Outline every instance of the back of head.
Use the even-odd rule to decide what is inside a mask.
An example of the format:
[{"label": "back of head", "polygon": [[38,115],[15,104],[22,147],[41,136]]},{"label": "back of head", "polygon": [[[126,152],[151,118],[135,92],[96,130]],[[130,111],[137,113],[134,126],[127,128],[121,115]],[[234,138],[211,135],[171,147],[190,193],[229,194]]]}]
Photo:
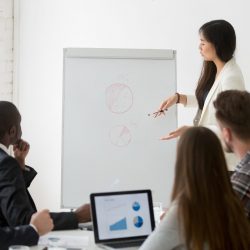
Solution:
[{"label": "back of head", "polygon": [[217,56],[223,61],[226,62],[230,60],[233,56],[236,46],[236,36],[235,31],[232,25],[228,22],[224,20],[214,20],[209,22],[208,22],[201,26],[200,30],[199,30],[203,35],[207,41],[211,42],[214,46],[215,47]]},{"label": "back of head", "polygon": [[184,230],[184,236],[188,249],[203,249],[205,243],[208,244],[210,250],[221,249],[221,250],[240,249],[249,249],[250,244],[249,239],[244,239],[250,232],[249,226],[246,217],[239,201],[233,191],[227,171],[226,163],[222,147],[219,140],[215,134],[207,128],[201,127],[193,127],[185,132],[181,137],[178,144],[175,171],[175,181],[172,196],[172,200],[177,200],[179,207],[178,211],[180,220]]},{"label": "back of head", "polygon": [[200,202],[201,201],[210,203],[210,198],[216,195],[212,192],[212,189],[217,190],[216,196],[222,194],[226,191],[221,188],[231,190],[231,186],[226,169],[227,169],[224,154],[219,140],[215,134],[210,130],[204,127],[193,127],[181,136],[178,145],[177,151],[176,168],[175,167],[176,175],[176,183],[178,187],[178,193],[184,192],[188,199],[194,199]]},{"label": "back of head", "polygon": [[0,101],[0,141],[6,133],[12,127],[10,126],[16,125],[19,123],[21,118],[18,110],[14,104],[10,102],[6,101]]},{"label": "back of head", "polygon": [[250,139],[250,93],[246,91],[232,90],[228,90],[220,93],[217,98],[214,102],[216,113],[216,118],[226,126],[230,128],[237,137],[244,141],[246,140],[249,141]]}]

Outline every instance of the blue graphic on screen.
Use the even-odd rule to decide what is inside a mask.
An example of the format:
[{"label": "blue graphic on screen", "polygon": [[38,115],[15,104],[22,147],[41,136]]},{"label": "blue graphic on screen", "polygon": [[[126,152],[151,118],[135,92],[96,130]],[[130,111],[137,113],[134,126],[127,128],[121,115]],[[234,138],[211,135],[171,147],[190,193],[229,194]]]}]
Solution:
[{"label": "blue graphic on screen", "polygon": [[143,224],[143,218],[139,216],[135,216],[137,217],[134,217],[133,222],[135,227],[140,228]]},{"label": "blue graphic on screen", "polygon": [[109,226],[110,231],[125,230],[127,229],[127,223],[126,218],[124,218],[120,220]]},{"label": "blue graphic on screen", "polygon": [[132,206],[132,207],[134,211],[138,211],[140,208],[140,203],[136,201],[135,201]]}]

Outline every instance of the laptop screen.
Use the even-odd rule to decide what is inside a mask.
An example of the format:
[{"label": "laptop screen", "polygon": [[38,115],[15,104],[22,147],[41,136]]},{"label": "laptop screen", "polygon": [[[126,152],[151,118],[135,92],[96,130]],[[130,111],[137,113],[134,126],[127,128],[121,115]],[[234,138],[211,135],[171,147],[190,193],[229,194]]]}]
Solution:
[{"label": "laptop screen", "polygon": [[137,190],[135,191],[112,192],[106,193],[96,193],[90,195],[92,215],[94,230],[95,239],[96,243],[101,242],[107,242],[125,239],[136,239],[145,238],[154,230],[154,221],[152,200],[151,191],[149,190]]}]

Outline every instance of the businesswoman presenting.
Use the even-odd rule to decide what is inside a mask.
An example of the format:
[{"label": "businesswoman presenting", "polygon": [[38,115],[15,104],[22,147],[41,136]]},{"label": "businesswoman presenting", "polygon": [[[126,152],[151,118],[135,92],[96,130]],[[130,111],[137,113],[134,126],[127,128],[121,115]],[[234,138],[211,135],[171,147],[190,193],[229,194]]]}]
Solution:
[{"label": "businesswoman presenting", "polygon": [[[213,20],[202,25],[199,31],[200,37],[200,44],[199,49],[201,54],[204,59],[203,65],[194,96],[186,95],[177,93],[163,101],[159,109],[155,114],[155,117],[165,113],[164,111],[176,103],[180,103],[187,107],[191,107],[198,106],[198,110],[193,122],[194,126],[205,126],[217,132],[217,128],[214,108],[213,103],[219,93],[226,90],[233,89],[244,90],[244,80],[240,69],[236,63],[233,55],[236,47],[236,37],[234,29],[230,23],[224,20]],[[161,138],[164,140],[172,139],[181,135],[189,126],[183,126]],[[237,162],[237,161],[232,154],[227,154],[226,156],[229,169],[233,170]]]}]

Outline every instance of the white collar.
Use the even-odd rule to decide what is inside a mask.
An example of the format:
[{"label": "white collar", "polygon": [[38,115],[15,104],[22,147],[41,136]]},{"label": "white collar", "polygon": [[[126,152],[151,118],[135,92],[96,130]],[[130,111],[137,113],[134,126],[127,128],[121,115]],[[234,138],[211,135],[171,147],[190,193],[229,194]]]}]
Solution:
[{"label": "white collar", "polygon": [[9,154],[9,150],[8,149],[5,145],[0,143],[0,148],[5,152],[8,154]]}]

